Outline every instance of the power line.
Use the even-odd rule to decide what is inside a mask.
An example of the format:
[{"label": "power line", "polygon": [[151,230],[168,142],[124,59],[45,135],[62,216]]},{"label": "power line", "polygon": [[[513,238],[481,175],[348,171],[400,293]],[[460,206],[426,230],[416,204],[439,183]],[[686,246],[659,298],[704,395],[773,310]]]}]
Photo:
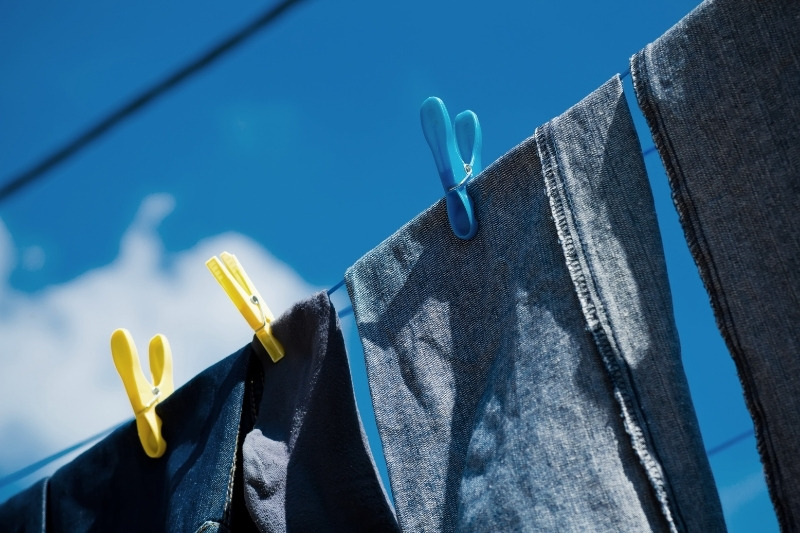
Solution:
[{"label": "power line", "polygon": [[283,0],[263,13],[195,59],[144,91],[73,139],[38,162],[27,170],[13,177],[0,187],[0,202],[74,155],[123,121],[187,79],[210,65],[276,20],[290,8],[302,0]]},{"label": "power line", "polygon": [[753,435],[754,435],[754,430],[751,428],[746,431],[741,433],[714,447],[708,450],[706,455],[711,456],[716,454]]}]

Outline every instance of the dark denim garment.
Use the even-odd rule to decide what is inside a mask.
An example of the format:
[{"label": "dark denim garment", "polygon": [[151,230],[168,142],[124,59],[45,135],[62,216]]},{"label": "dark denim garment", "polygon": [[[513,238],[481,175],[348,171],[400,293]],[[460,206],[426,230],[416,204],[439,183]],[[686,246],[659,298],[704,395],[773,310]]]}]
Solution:
[{"label": "dark denim garment", "polygon": [[[160,531],[191,532],[231,531],[234,517],[233,498],[237,449],[242,416],[247,417],[251,411],[242,409],[246,390],[258,374],[247,370],[254,352],[249,345],[197,376],[156,407],[163,422],[163,433],[168,445],[165,455],[158,459],[147,458],[141,447],[134,422],[120,428],[55,473],[46,483],[46,492],[36,485],[15,497],[29,501],[26,513],[18,513],[12,499],[0,508],[0,522],[19,531],[45,531],[51,532]],[[29,514],[41,515],[39,509],[45,509],[46,523],[37,524],[42,528],[28,529],[26,522],[33,526]],[[240,486],[239,502],[243,505]]]},{"label": "dark denim garment", "polygon": [[47,479],[41,479],[29,488],[15,495],[0,506],[0,523],[5,533],[45,533],[46,527]]},{"label": "dark denim garment", "polygon": [[[215,532],[266,531],[395,531],[397,526],[360,431],[341,335],[335,313],[324,292],[283,314],[273,325],[286,350],[286,359],[276,364],[267,361],[268,374],[265,379],[261,372],[266,353],[257,340],[193,378],[157,407],[168,446],[164,456],[153,460],[144,454],[133,422],[119,429],[51,476],[0,506],[0,522],[4,531],[93,532]],[[313,435],[320,439],[303,447],[304,453],[291,455],[287,464],[260,464],[241,447],[246,434],[255,426],[275,418],[330,431],[330,435]],[[260,475],[270,478],[283,476],[286,495],[263,502],[251,496]],[[319,398],[316,388],[329,392],[322,400],[339,405],[320,410],[312,403],[281,401],[280,394]],[[318,421],[314,418],[333,415],[341,416],[341,427],[329,420]],[[340,447],[324,448],[339,440],[350,446],[344,454]],[[329,361],[324,355],[330,346],[335,354]],[[278,386],[275,375],[287,380]],[[259,404],[271,413],[258,413]],[[246,440],[261,434],[258,428]],[[317,346],[316,352],[309,353],[308,346]],[[321,342],[312,336],[325,334]],[[274,521],[263,522],[265,515]],[[331,377],[335,382],[322,384]]]},{"label": "dark denim garment", "polygon": [[286,350],[286,356],[276,364],[266,357],[261,358],[264,368],[264,392],[254,430],[246,436],[243,449],[245,498],[251,515],[262,532],[399,531],[394,513],[379,479],[357,411],[345,347],[336,312],[325,293],[321,292],[314,297],[295,306],[291,312],[292,320],[277,321],[272,329]]},{"label": "dark denim garment", "polygon": [[631,64],[636,94],[662,158],[685,235],[710,298],[719,327],[736,364],[753,422],[770,493],[783,531],[800,530],[800,266],[800,2],[777,0],[721,0],[704,2],[668,32],[632,58]]},{"label": "dark denim garment", "polygon": [[723,531],[725,527],[681,363],[659,232],[639,144],[617,76],[566,113],[542,127],[468,184],[480,226],[474,239],[465,242],[452,234],[443,200],[435,204],[367,254],[345,273],[364,347],[375,412],[384,447],[399,520],[403,531]]}]

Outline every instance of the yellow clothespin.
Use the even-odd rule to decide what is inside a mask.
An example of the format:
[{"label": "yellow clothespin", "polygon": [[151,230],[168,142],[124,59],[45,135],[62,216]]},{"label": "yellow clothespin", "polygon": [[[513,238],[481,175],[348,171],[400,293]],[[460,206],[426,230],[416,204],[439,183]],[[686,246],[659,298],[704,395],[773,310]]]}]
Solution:
[{"label": "yellow clothespin", "polygon": [[274,316],[234,255],[223,251],[218,258],[214,256],[207,261],[206,265],[253,330],[272,360],[276,362],[284,356],[284,350],[281,344],[272,334],[271,326]]},{"label": "yellow clothespin", "polygon": [[149,345],[149,354],[150,370],[153,377],[153,384],[147,381],[143,372],[134,342],[129,332],[125,329],[117,329],[111,335],[111,350],[115,366],[122,380],[134,412],[139,438],[146,454],[152,458],[161,457],[166,450],[166,443],[161,433],[162,422],[155,412],[155,405],[162,401],[174,391],[172,358],[170,346],[165,336],[158,334],[151,339]]}]

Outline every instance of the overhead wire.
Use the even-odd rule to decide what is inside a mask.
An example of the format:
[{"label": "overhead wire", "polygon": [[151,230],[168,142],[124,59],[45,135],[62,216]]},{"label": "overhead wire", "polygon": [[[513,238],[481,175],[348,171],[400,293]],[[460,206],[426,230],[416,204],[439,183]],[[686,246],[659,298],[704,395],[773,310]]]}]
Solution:
[{"label": "overhead wire", "polygon": [[0,202],[42,177],[51,170],[73,156],[104,135],[112,129],[172,89],[209,66],[275,21],[293,6],[299,3],[303,0],[283,0],[256,17],[232,34],[191,61],[148,88],[60,147],[24,171],[5,181],[0,187]]}]

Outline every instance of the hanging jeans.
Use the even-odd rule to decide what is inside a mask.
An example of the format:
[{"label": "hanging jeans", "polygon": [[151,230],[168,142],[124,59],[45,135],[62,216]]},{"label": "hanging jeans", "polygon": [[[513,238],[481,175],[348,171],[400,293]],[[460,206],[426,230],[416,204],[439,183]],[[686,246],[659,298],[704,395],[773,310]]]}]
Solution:
[{"label": "hanging jeans", "polygon": [[397,531],[397,522],[381,485],[358,418],[342,336],[336,314],[324,292],[296,305],[273,324],[273,330],[286,349],[285,359],[274,365],[257,340],[201,373],[157,406],[167,446],[165,456],[151,460],[143,451],[133,422],[119,429],[54,474],[0,506],[0,529],[11,532],[158,531],[170,532],[259,531]]},{"label": "hanging jeans", "polygon": [[778,521],[785,532],[800,529],[800,260],[800,2],[775,0],[718,0],[704,2],[662,37],[631,58],[635,90],[665,166],[685,235],[711,300],[717,323],[735,362],[756,431],[757,442]]},{"label": "hanging jeans", "polygon": [[640,149],[618,76],[565,113],[537,130],[536,134],[506,154],[467,185],[476,209],[478,233],[471,241],[458,240],[451,231],[443,200],[432,206],[358,261],[345,274],[364,348],[375,412],[384,447],[399,521],[404,531],[722,531],[725,527],[681,363],[660,237]]}]

